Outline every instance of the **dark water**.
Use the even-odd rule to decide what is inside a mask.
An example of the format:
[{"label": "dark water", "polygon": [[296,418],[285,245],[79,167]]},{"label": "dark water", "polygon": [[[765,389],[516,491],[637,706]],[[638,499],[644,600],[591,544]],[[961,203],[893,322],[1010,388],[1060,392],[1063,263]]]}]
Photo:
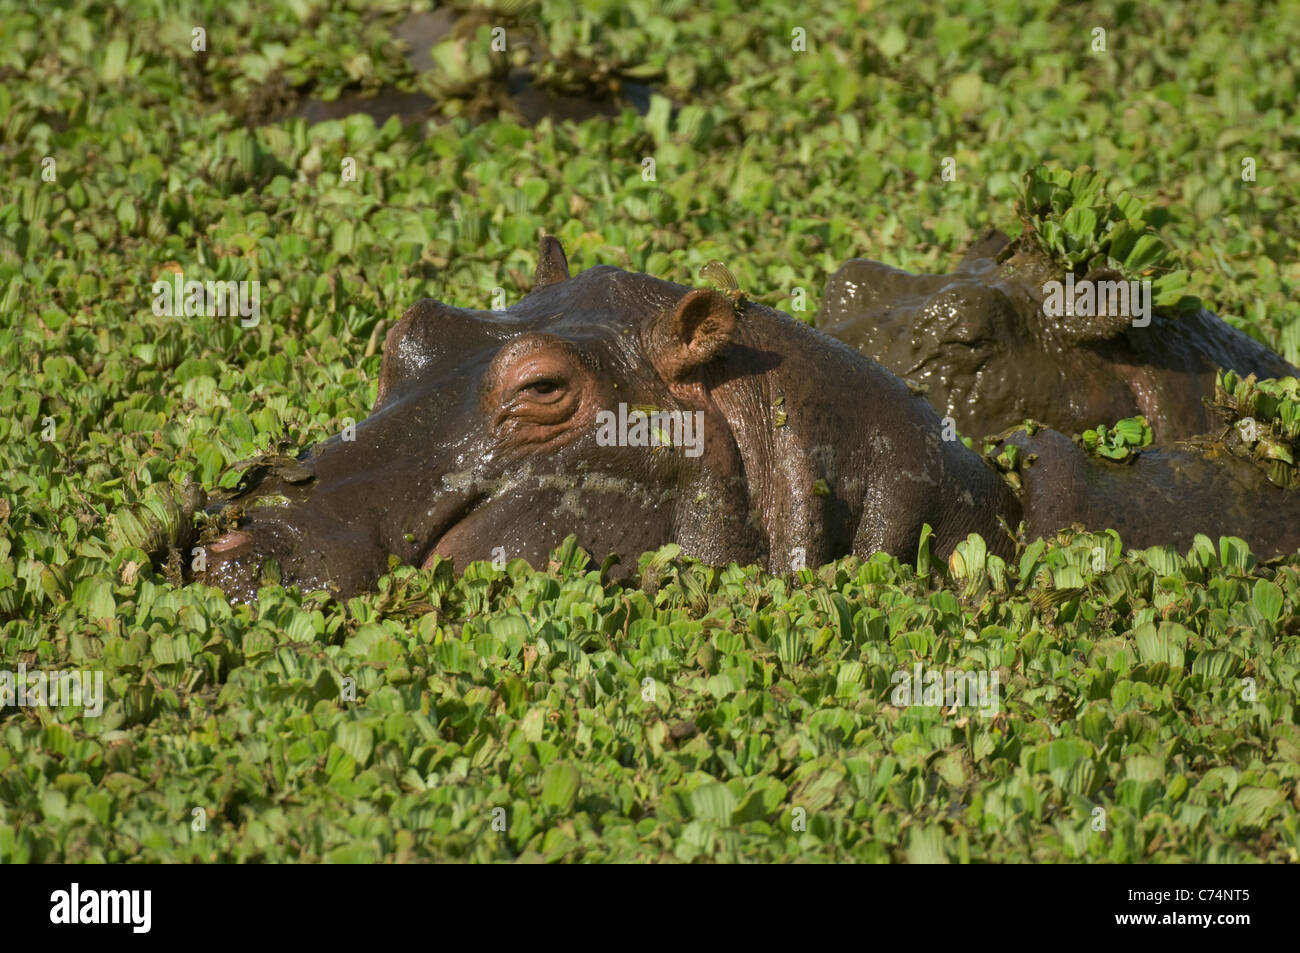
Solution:
[{"label": "dark water", "polygon": [[[555,123],[570,120],[578,122],[595,117],[615,118],[628,106],[644,116],[648,111],[652,88],[641,83],[623,83],[619,95],[586,96],[563,93],[535,84],[531,72],[525,69],[513,69],[508,76],[506,91],[510,101],[527,124],[533,125],[548,117]],[[436,100],[425,94],[386,87],[371,93],[346,93],[331,102],[308,96],[274,117],[271,121],[299,118],[315,123],[361,113],[371,116],[379,126],[395,115],[402,124],[440,122]],[[447,7],[436,11],[413,13],[394,29],[393,36],[408,45],[407,60],[413,70],[423,72],[433,69],[430,49],[450,34],[457,23],[457,12]]]}]

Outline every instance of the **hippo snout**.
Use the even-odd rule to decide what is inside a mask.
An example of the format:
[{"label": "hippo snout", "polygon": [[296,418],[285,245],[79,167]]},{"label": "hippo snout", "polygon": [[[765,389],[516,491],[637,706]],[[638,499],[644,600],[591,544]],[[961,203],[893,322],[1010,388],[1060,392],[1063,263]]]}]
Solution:
[{"label": "hippo snout", "polygon": [[269,584],[298,585],[304,592],[321,588],[345,597],[360,591],[387,569],[387,551],[364,530],[329,517],[309,507],[282,507],[248,514],[240,525],[205,544],[204,571],[196,574],[196,580],[222,589],[234,601],[253,602],[259,587]]},{"label": "hippo snout", "polygon": [[239,547],[249,545],[253,539],[246,533],[236,531],[228,533],[209,544],[207,548],[210,553],[226,553]]}]

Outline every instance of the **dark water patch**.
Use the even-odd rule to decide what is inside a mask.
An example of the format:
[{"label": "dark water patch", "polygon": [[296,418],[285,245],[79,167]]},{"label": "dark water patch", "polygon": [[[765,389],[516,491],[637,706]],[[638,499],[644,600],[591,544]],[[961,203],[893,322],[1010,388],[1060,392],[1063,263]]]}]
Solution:
[{"label": "dark water patch", "polygon": [[[491,100],[499,108],[479,110],[467,116],[474,125],[505,113],[514,113],[528,125],[535,125],[544,119],[580,122],[594,118],[616,118],[629,106],[644,116],[648,111],[652,89],[642,84],[624,83],[618,93],[599,96],[565,93],[533,82],[532,74],[525,69],[511,72],[504,94]],[[347,93],[330,102],[309,96],[267,118],[266,123],[280,122],[293,118],[301,118],[313,124],[361,113],[368,115],[380,126],[395,115],[403,125],[441,121],[436,100],[426,94],[386,87],[375,93]]]},{"label": "dark water patch", "polygon": [[[595,118],[615,119],[629,106],[641,115],[647,115],[654,88],[639,82],[625,81],[579,90],[562,90],[537,82],[533,71],[525,67],[515,67],[497,83],[487,79],[468,102],[462,102],[461,113],[473,124],[512,114],[531,127],[543,120],[580,122]],[[347,91],[332,101],[302,95],[282,86],[276,87],[274,96],[248,111],[261,125],[299,117],[312,124],[360,113],[368,115],[380,126],[395,115],[403,125],[443,122],[439,100],[425,93],[388,85],[376,91]],[[406,46],[406,61],[415,75],[436,70],[431,51],[436,45],[472,25],[466,15],[449,7],[433,11],[412,13],[392,29],[391,35]]]},{"label": "dark water patch", "polygon": [[443,7],[431,12],[417,12],[411,14],[390,32],[393,37],[407,44],[409,51],[406,58],[413,71],[418,73],[431,70],[434,66],[430,50],[433,46],[450,36],[459,18],[453,8]]},{"label": "dark water patch", "polygon": [[403,91],[387,87],[374,94],[352,93],[343,95],[331,102],[309,97],[301,100],[291,109],[277,117],[276,121],[292,118],[302,118],[313,124],[330,120],[341,119],[354,114],[367,114],[380,126],[395,115],[404,125],[433,118],[437,103],[424,93]]},{"label": "dark water patch", "polygon": [[567,93],[534,83],[531,72],[524,69],[511,70],[507,86],[510,103],[530,126],[548,118],[555,122],[570,120],[577,122],[596,117],[617,118],[628,105],[643,116],[648,112],[652,89],[642,84],[634,83],[622,83],[617,94],[597,95]]}]

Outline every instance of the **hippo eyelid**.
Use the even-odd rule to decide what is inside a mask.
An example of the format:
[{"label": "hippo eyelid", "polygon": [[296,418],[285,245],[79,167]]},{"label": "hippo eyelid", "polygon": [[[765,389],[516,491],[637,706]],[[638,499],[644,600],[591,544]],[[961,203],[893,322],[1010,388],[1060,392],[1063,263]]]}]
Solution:
[{"label": "hippo eyelid", "polygon": [[516,395],[527,395],[529,399],[546,398],[553,400],[559,399],[570,385],[568,380],[554,376],[546,376],[527,381],[519,385],[516,389]]}]

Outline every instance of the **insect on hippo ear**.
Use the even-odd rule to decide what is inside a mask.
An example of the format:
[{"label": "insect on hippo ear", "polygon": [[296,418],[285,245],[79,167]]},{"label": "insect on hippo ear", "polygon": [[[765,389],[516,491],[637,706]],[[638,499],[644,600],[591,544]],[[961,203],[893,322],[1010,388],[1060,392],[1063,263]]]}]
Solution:
[{"label": "insect on hippo ear", "polygon": [[735,307],[731,298],[717,291],[697,289],[687,293],[671,312],[666,312],[657,320],[652,338],[653,362],[665,379],[673,380],[682,378],[715,358],[730,342],[736,326]]},{"label": "insect on hippo ear", "polygon": [[570,277],[565,253],[559,240],[553,236],[546,235],[541,239],[537,266],[531,291],[535,291],[566,280]]}]

